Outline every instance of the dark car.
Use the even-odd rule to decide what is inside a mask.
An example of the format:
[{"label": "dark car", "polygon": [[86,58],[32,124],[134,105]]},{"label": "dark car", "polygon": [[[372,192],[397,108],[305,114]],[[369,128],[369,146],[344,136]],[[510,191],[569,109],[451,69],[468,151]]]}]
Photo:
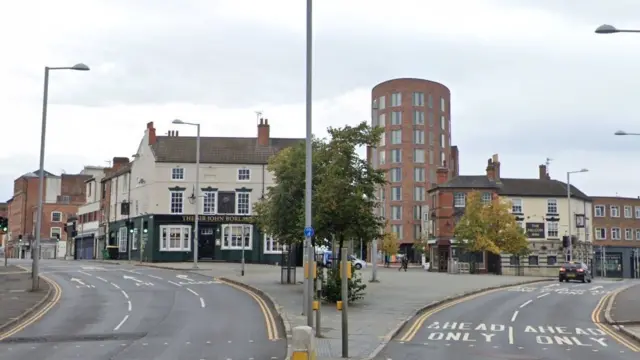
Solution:
[{"label": "dark car", "polygon": [[571,280],[578,280],[584,283],[592,281],[592,275],[587,265],[581,262],[569,262],[562,265],[559,270],[559,280],[560,282],[564,281],[568,282]]}]

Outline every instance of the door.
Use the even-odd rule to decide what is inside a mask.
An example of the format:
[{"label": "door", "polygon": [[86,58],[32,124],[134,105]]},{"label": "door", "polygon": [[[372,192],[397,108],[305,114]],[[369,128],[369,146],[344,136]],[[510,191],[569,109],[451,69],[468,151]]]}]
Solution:
[{"label": "door", "polygon": [[448,272],[449,252],[449,247],[439,247],[438,266],[439,272]]},{"label": "door", "polygon": [[203,227],[199,229],[200,233],[198,240],[198,255],[199,259],[204,259],[215,260],[215,231],[213,227]]}]

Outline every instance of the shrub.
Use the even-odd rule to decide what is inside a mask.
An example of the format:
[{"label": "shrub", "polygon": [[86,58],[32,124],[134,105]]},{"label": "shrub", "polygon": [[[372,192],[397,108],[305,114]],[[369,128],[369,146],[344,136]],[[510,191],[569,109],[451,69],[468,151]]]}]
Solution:
[{"label": "shrub", "polygon": [[[341,281],[339,269],[329,268],[325,274],[320,275],[322,278],[324,300],[334,303],[342,300],[341,287]],[[352,277],[348,281],[348,302],[352,303],[360,299],[364,298],[366,286],[363,282],[361,274],[354,268],[352,268]]]}]

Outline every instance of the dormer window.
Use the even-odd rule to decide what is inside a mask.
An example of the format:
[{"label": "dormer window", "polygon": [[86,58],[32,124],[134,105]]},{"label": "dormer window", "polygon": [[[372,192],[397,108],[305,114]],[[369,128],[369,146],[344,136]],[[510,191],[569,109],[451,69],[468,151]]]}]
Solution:
[{"label": "dormer window", "polygon": [[237,180],[240,181],[250,181],[251,176],[251,172],[250,169],[246,168],[239,168],[237,174]]},{"label": "dormer window", "polygon": [[184,168],[173,168],[171,171],[171,180],[175,180],[179,181],[184,180]]}]

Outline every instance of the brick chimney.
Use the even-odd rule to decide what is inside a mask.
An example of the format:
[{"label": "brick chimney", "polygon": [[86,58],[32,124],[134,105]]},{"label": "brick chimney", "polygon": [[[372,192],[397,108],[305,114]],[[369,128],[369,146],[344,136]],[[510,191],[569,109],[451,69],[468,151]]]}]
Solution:
[{"label": "brick chimney", "polygon": [[268,119],[264,119],[260,118],[258,126],[258,133],[257,142],[259,146],[269,146],[270,142],[270,127],[268,123]]},{"label": "brick chimney", "polygon": [[550,177],[547,171],[547,169],[546,165],[539,165],[539,179],[544,180],[550,180]]},{"label": "brick chimney", "polygon": [[488,164],[486,170],[486,176],[492,181],[500,181],[500,163],[498,159],[498,154],[493,154],[492,158],[488,159]]},{"label": "brick chimney", "polygon": [[112,169],[115,171],[124,166],[128,164],[129,164],[129,158],[125,157],[114,157],[113,160],[112,165]]},{"label": "brick chimney", "polygon": [[495,170],[494,165],[491,158],[489,159],[488,160],[486,170],[486,175],[490,180],[494,181],[496,177],[495,176]]},{"label": "brick chimney", "polygon": [[436,171],[436,175],[437,184],[440,185],[446,183],[449,179],[449,170],[447,167],[443,166],[444,167],[439,167]]},{"label": "brick chimney", "polygon": [[149,122],[150,123],[147,123],[148,143],[150,146],[156,143],[157,138],[156,134],[156,130],[153,122]]}]

